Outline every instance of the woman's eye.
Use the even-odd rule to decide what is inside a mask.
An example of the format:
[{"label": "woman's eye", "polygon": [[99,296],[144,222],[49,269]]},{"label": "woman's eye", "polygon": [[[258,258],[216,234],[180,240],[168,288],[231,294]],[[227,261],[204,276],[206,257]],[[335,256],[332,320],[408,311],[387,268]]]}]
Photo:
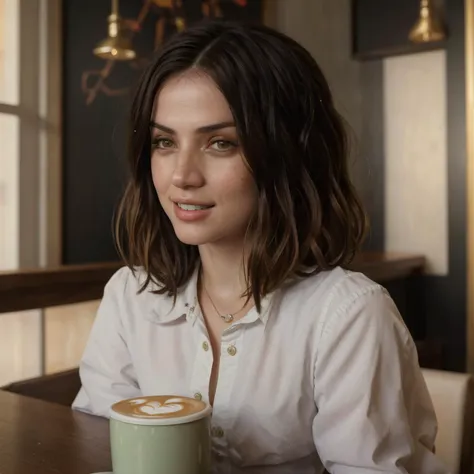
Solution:
[{"label": "woman's eye", "polygon": [[219,151],[223,152],[228,151],[237,147],[237,144],[233,142],[226,140],[217,140],[211,143],[211,148],[217,151]]},{"label": "woman's eye", "polygon": [[172,140],[165,138],[157,138],[153,140],[153,148],[164,149],[168,149],[173,147],[174,145]]}]

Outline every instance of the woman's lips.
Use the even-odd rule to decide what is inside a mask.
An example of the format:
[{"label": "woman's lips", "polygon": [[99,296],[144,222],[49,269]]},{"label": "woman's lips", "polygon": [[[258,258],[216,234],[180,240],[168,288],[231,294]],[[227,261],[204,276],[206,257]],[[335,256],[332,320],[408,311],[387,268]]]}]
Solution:
[{"label": "woman's lips", "polygon": [[211,206],[198,204],[178,203],[174,202],[174,211],[175,215],[179,220],[187,222],[192,222],[201,220],[205,219],[209,216],[212,211],[213,205]]}]

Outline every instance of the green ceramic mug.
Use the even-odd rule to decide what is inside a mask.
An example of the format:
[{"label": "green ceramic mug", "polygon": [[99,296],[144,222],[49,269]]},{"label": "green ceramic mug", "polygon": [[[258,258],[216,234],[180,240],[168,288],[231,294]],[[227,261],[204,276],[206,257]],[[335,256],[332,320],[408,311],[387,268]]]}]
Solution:
[{"label": "green ceramic mug", "polygon": [[138,398],[124,400],[112,405],[110,413],[110,433],[113,474],[210,474],[210,420],[211,408],[208,404],[191,398],[178,396],[145,396]]}]

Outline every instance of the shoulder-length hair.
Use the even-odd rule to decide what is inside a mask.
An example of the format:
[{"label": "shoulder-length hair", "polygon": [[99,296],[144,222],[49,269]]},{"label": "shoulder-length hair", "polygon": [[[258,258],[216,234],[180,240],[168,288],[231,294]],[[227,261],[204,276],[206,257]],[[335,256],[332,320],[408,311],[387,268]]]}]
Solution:
[{"label": "shoulder-length hair", "polygon": [[253,297],[259,311],[262,297],[280,287],[289,279],[306,276],[346,264],[351,260],[364,237],[366,226],[365,214],[349,178],[347,138],[342,118],[335,109],[329,86],[316,62],[302,46],[285,35],[265,26],[246,25],[220,21],[210,21],[189,28],[173,37],[155,54],[140,81],[133,101],[131,113],[129,161],[131,176],[117,212],[115,229],[117,248],[129,268],[142,267],[147,275],[142,291],[151,282],[158,284],[157,292],[176,297],[181,287],[188,282],[199,261],[198,249],[180,242],[159,202],[151,177],[151,142],[150,123],[156,96],[167,80],[192,68],[196,68],[211,77],[226,99],[233,115],[245,159],[258,189],[258,200],[245,237],[251,249],[246,263],[247,295]]}]

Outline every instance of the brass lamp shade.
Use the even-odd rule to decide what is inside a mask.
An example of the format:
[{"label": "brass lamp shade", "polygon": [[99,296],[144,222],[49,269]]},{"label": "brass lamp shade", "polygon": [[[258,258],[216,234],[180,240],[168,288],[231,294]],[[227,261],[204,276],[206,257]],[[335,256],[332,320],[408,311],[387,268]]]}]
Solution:
[{"label": "brass lamp shade", "polygon": [[136,53],[132,46],[130,39],[125,36],[121,27],[121,19],[116,13],[112,13],[108,18],[108,37],[97,45],[92,52],[97,56],[103,59],[110,60],[116,60],[125,61],[134,59],[136,57]]},{"label": "brass lamp shade", "polygon": [[446,33],[434,7],[433,6],[431,0],[421,0],[420,10],[420,14],[419,18],[409,33],[409,40],[414,43],[426,43],[440,41],[446,38]]}]

